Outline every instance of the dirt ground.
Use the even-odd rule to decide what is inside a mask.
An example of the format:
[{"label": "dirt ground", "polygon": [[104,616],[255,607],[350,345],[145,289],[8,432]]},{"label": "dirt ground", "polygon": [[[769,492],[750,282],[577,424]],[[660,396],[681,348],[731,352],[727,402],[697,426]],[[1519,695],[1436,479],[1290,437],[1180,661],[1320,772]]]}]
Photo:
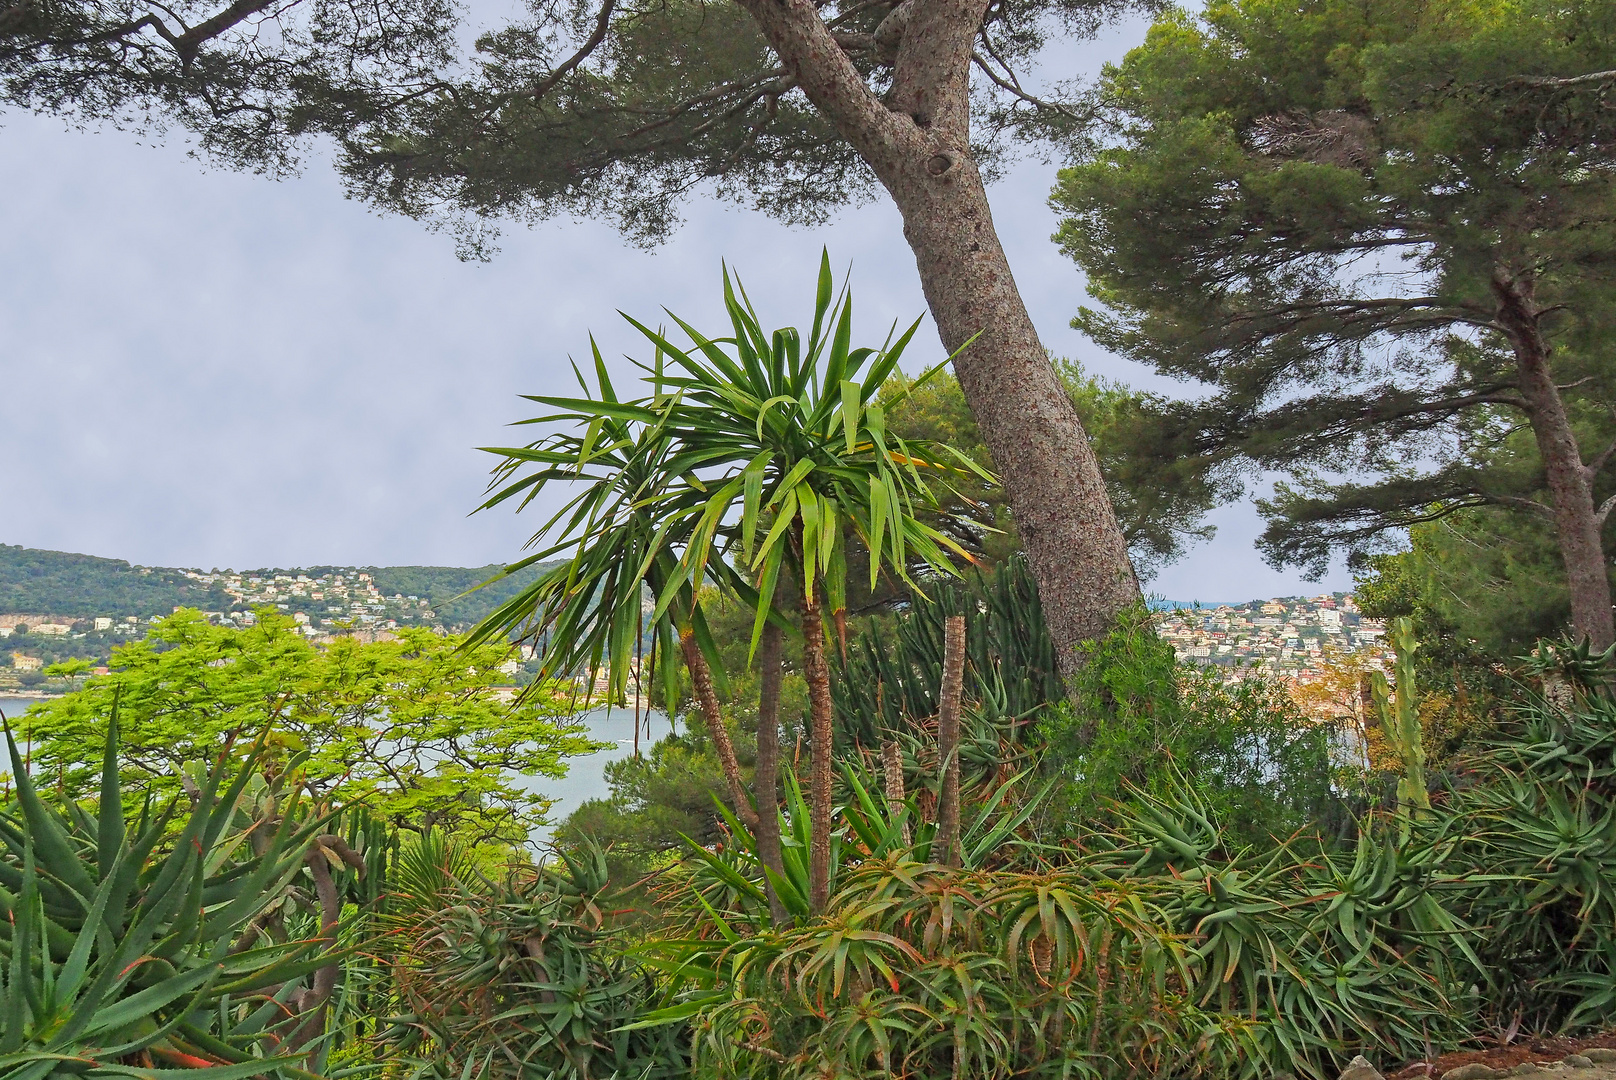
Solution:
[{"label": "dirt ground", "polygon": [[[1530,1039],[1486,1050],[1461,1051],[1443,1055],[1433,1061],[1410,1062],[1386,1073],[1387,1080],[1423,1080],[1433,1076],[1438,1078],[1461,1066],[1478,1063],[1502,1073],[1531,1062],[1546,1067],[1540,1074],[1542,1080],[1616,1080],[1616,1031],[1583,1039],[1561,1038]],[[1590,1050],[1606,1052],[1595,1053],[1591,1068],[1583,1066],[1581,1062],[1563,1063],[1568,1056],[1582,1054]]]}]

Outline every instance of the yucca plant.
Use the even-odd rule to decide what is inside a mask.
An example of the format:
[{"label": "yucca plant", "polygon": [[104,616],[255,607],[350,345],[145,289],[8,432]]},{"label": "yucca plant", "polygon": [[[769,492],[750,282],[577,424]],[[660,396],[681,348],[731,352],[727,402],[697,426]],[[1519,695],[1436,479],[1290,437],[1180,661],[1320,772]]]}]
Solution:
[{"label": "yucca plant", "polygon": [[148,801],[136,822],[126,822],[118,769],[116,708],[108,728],[98,804],[94,812],[62,796],[51,806],[37,790],[8,731],[14,797],[0,817],[0,990],[0,1070],[11,1080],[45,1080],[49,1077],[165,1076],[175,1069],[202,1080],[298,1074],[320,1045],[304,1038],[292,1053],[277,1053],[305,1024],[297,1005],[315,973],[330,966],[332,939],[320,936],[262,943],[256,921],[305,864],[305,855],[330,822],[317,816],[298,824],[295,791],[275,821],[259,820],[251,838],[238,825],[241,802],[259,756],[256,749],[234,764],[234,779],[220,791],[227,751],[191,794],[189,814],[181,818],[179,803],[157,810]]},{"label": "yucca plant", "polygon": [[887,430],[879,392],[894,373],[920,321],[876,349],[852,346],[852,301],[846,290],[837,297],[827,255],[822,256],[810,333],[787,327],[767,333],[755,309],[725,271],[724,294],[731,336],[709,337],[672,315],[692,344],[685,348],[630,317],[655,351],[653,363],[640,365],[649,393],[629,401],[618,397],[597,351],[594,387],[579,375],[584,397],[533,397],[553,411],[528,423],[565,424],[570,429],[525,447],[495,449],[503,457],[486,507],[516,498],[524,505],[552,481],[583,482],[583,488],[534,538],[553,531],[552,540],[510,571],[574,547],[575,555],[490,616],[472,637],[516,630],[543,637],[557,675],[579,665],[607,668],[614,694],[623,684],[641,627],[641,593],[648,586],[656,599],[651,614],[665,686],[670,686],[677,636],[741,817],[750,813],[710,683],[722,677],[697,599],[702,588],[712,582],[754,604],[753,651],[767,624],[790,625],[776,600],[783,572],[799,595],[804,675],[809,688],[811,724],[812,906],[822,907],[828,895],[833,723],[824,623],[843,621],[848,539],[856,537],[868,552],[872,586],[884,571],[908,580],[913,564],[948,573],[969,554],[945,533],[922,519],[921,510],[938,511],[934,490],[922,478],[983,470],[951,449],[906,442]]}]

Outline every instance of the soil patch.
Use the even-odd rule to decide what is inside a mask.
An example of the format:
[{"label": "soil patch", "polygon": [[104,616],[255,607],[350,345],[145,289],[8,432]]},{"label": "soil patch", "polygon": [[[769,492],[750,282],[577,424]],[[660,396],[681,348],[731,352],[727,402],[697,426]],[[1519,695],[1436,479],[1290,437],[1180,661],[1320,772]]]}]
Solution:
[{"label": "soil patch", "polygon": [[[1386,1074],[1389,1080],[1423,1080],[1430,1076],[1438,1076],[1463,1065],[1479,1063],[1501,1072],[1526,1063],[1544,1064],[1562,1061],[1565,1057],[1592,1049],[1616,1050],[1616,1031],[1585,1038],[1553,1037],[1532,1039],[1484,1050],[1466,1050],[1445,1054],[1432,1061],[1418,1061],[1405,1064]],[[1579,1068],[1575,1070],[1576,1080],[1590,1080],[1599,1075],[1616,1080],[1616,1062],[1597,1062],[1593,1069]],[[1565,1080],[1574,1080],[1569,1073]]]}]

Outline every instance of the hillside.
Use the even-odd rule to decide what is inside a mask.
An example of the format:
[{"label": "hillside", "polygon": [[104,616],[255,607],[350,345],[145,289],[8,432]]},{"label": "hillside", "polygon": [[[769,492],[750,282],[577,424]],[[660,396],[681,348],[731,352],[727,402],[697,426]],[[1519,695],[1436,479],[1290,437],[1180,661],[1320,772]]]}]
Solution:
[{"label": "hillside", "polygon": [[[347,566],[323,565],[298,568],[266,568],[232,576],[239,579],[259,578],[268,581],[278,577],[306,576],[316,582],[367,573],[378,594],[383,597],[417,597],[427,602],[434,614],[433,621],[452,629],[463,629],[476,623],[535,579],[542,570],[554,564],[547,563],[494,583],[467,596],[462,595],[500,572],[504,565],[496,563],[478,567],[418,566]],[[306,610],[312,613],[323,609],[313,603],[299,604],[296,596],[288,596],[283,592],[278,599],[292,601],[291,610]]]},{"label": "hillside", "polygon": [[[237,584],[300,576],[316,579],[367,574],[381,597],[408,596],[423,599],[434,614],[431,620],[453,629],[473,624],[538,576],[538,567],[461,598],[456,598],[501,570],[500,563],[477,567],[403,566],[382,567],[328,566],[264,569],[226,575],[173,568],[136,566],[122,560],[0,544],[0,614],[48,614],[81,618],[100,616],[148,618],[168,614],[178,605],[222,612],[256,605],[256,590],[249,586],[245,593]],[[327,613],[327,608],[309,597],[289,595],[283,589],[279,605],[288,610]]]},{"label": "hillside", "polygon": [[170,613],[177,605],[217,611],[229,607],[232,599],[220,588],[190,580],[179,569],[140,567],[121,560],[0,544],[0,615],[27,613],[84,617],[97,616],[147,616]]}]

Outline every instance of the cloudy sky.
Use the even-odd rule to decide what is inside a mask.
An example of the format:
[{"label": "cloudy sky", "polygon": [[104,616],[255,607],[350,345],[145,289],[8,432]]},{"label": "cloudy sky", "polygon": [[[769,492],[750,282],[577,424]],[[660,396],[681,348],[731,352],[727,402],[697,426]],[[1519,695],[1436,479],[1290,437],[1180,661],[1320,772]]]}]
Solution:
[{"label": "cloudy sky", "polygon": [[[492,263],[460,263],[449,238],[345,200],[332,172],[317,157],[298,180],[277,181],[205,168],[176,142],[154,148],[120,132],[74,133],[55,120],[11,113],[0,118],[0,440],[0,542],[112,556],[150,565],[245,568],[323,563],[476,565],[512,557],[538,522],[502,510],[471,515],[492,459],[473,448],[507,442],[506,424],[525,415],[517,394],[558,391],[570,378],[567,357],[586,355],[592,330],[612,357],[634,346],[616,309],[654,320],[663,304],[696,323],[717,321],[719,260],[728,258],[773,326],[802,320],[821,245],[839,269],[849,264],[865,337],[922,313],[924,303],[895,212],[883,203],[845,211],[827,228],[791,229],[730,205],[693,202],[675,239],[650,253],[627,245],[603,223],[566,221],[510,232]],[[1045,203],[1053,171],[1029,161],[991,192],[998,226],[1020,286],[1047,346],[1113,378],[1159,386],[1147,372],[1099,351],[1067,325],[1083,297],[1082,278],[1049,241],[1056,219]],[[1261,523],[1249,504],[1217,513],[1218,536],[1157,576],[1150,590],[1173,599],[1233,600],[1351,586],[1339,570],[1319,586],[1266,566],[1251,547]],[[1130,42],[1117,34],[1082,56],[1090,69]],[[942,357],[935,335],[927,330],[915,363]]]}]

